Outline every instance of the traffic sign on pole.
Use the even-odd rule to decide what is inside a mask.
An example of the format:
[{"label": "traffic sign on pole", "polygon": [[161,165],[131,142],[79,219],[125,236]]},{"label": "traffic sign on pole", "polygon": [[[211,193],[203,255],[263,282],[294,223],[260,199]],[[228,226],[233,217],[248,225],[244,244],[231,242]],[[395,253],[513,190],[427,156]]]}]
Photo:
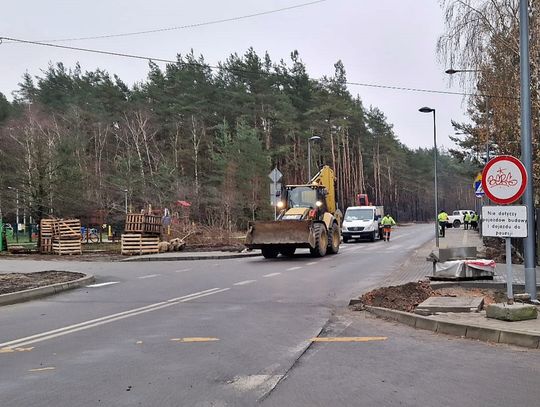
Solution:
[{"label": "traffic sign on pole", "polygon": [[527,179],[527,173],[522,163],[516,158],[512,156],[500,156],[491,160],[484,168],[482,175],[482,186],[485,193],[493,202],[501,204],[509,204],[519,199],[525,190]]}]

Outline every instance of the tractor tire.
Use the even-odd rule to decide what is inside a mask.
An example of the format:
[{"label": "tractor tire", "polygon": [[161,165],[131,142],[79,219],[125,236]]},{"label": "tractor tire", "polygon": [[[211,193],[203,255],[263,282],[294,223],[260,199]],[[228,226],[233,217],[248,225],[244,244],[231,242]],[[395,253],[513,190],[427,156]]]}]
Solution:
[{"label": "tractor tire", "polygon": [[458,220],[454,220],[452,224],[452,227],[455,228],[460,228],[461,224],[462,223]]},{"label": "tractor tire", "polygon": [[321,257],[325,256],[327,251],[328,245],[328,235],[325,225],[318,223],[314,225],[315,241],[315,248],[310,248],[310,252],[313,257]]},{"label": "tractor tire", "polygon": [[328,249],[327,247],[328,254],[336,254],[339,252],[340,240],[340,236],[338,224],[334,223],[331,228],[328,234]]},{"label": "tractor tire", "polygon": [[273,247],[263,247],[261,250],[263,257],[267,259],[272,259],[277,257],[279,253],[279,250]]},{"label": "tractor tire", "polygon": [[295,253],[296,249],[295,247],[288,247],[280,249],[280,252],[283,256],[288,257],[293,257]]}]

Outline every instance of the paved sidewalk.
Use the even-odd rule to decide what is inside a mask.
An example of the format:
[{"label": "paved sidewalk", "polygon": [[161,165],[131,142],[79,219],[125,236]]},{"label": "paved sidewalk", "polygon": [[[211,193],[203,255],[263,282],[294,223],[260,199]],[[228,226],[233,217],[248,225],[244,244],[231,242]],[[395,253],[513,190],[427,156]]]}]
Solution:
[{"label": "paved sidewalk", "polygon": [[[418,281],[424,279],[428,276],[432,275],[432,263],[425,260],[435,248],[435,238],[415,251],[415,253],[395,272],[382,281],[379,286],[401,285],[409,282]],[[440,248],[463,247],[469,247],[476,246],[480,253],[484,253],[484,247],[478,232],[460,228],[446,230],[446,237],[440,239]],[[506,264],[497,264],[493,280],[479,280],[476,282],[494,283],[506,283]],[[519,265],[513,264],[514,284],[524,285],[525,281],[523,265]],[[540,267],[537,270],[537,283],[540,284]]]}]

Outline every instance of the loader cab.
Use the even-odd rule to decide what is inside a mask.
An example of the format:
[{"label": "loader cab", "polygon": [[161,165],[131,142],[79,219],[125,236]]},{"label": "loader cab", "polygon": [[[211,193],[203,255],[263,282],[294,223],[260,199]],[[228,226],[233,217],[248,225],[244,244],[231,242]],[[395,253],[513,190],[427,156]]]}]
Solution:
[{"label": "loader cab", "polygon": [[286,207],[279,219],[290,220],[299,220],[304,219],[309,215],[310,218],[320,218],[321,214],[325,213],[327,210],[326,198],[327,194],[326,188],[319,185],[292,185],[285,188],[285,197]]}]

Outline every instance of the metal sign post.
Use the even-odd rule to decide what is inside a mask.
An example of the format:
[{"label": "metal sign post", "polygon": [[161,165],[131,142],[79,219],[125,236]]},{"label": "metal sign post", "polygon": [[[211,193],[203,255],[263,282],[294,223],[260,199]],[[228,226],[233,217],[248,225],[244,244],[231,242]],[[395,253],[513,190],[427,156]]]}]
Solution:
[{"label": "metal sign post", "polygon": [[[483,235],[488,236],[504,238],[506,247],[507,291],[508,303],[513,304],[513,275],[511,255],[511,238],[524,238],[528,237],[527,206],[484,206],[482,211]],[[509,204],[514,202],[522,196],[527,183],[527,173],[522,163],[513,156],[500,156],[489,162],[485,167],[482,174],[482,185],[486,194],[493,202],[501,204]]]},{"label": "metal sign post", "polygon": [[270,186],[270,202],[274,207],[274,215],[275,221],[277,218],[277,209],[278,197],[281,193],[281,185],[279,182],[283,175],[276,167],[267,176],[272,180],[272,184]]}]

